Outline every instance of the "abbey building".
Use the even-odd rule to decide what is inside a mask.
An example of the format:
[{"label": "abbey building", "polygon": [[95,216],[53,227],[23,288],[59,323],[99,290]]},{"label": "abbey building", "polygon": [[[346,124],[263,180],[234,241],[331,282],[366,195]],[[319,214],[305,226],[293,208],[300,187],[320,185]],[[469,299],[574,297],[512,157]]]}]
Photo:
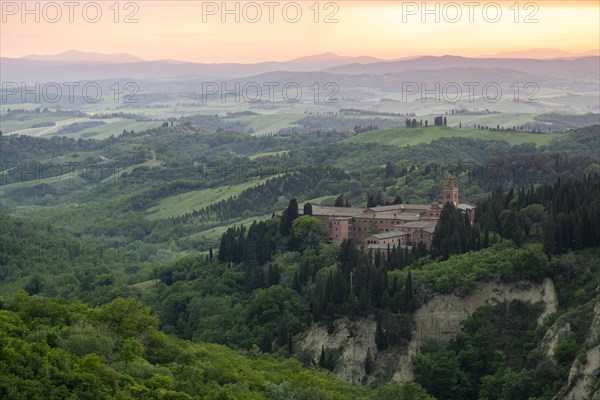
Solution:
[{"label": "abbey building", "polygon": [[[366,208],[356,208],[321,206],[312,206],[312,216],[324,222],[328,230],[329,241],[340,244],[345,240],[350,240],[358,245],[362,245],[366,251],[379,249],[384,250],[395,247],[409,248],[421,242],[430,248],[433,236],[444,203],[450,203],[467,214],[473,219],[475,207],[467,202],[459,203],[459,190],[450,177],[442,192],[443,203],[435,202],[428,205],[408,204],[389,205]],[[303,211],[302,203],[298,208],[301,215]]]}]

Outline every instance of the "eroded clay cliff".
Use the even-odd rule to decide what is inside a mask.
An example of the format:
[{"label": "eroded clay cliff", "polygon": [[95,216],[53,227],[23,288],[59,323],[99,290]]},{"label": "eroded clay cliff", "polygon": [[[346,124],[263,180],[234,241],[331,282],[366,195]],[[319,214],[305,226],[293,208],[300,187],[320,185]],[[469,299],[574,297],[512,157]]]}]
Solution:
[{"label": "eroded clay cliff", "polygon": [[[471,295],[464,297],[453,295],[436,296],[418,309],[415,314],[415,327],[410,343],[404,348],[393,348],[378,354],[375,342],[376,322],[372,319],[361,319],[354,321],[344,318],[336,320],[333,325],[333,332],[328,334],[327,324],[317,324],[309,330],[299,345],[299,353],[318,365],[323,350],[335,357],[337,361],[334,372],[344,379],[358,383],[365,383],[374,380],[389,380],[407,381],[413,379],[411,358],[418,352],[425,341],[432,339],[448,341],[454,338],[461,328],[460,323],[482,306],[508,301],[517,300],[534,303],[544,302],[544,309],[538,323],[556,311],[558,302],[554,285],[550,279],[546,279],[541,285],[528,282],[521,282],[513,284],[497,283],[483,283],[478,285]],[[369,352],[373,358],[373,373],[367,376],[365,372],[365,361]]]}]

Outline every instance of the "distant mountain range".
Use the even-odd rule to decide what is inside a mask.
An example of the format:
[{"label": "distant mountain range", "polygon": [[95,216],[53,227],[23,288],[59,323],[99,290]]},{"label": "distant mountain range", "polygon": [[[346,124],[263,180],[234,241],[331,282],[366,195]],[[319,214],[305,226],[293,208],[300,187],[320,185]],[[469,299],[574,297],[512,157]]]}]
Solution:
[{"label": "distant mountain range", "polygon": [[0,62],[3,70],[3,80],[12,80],[6,77],[29,81],[62,78],[74,80],[119,78],[136,78],[143,79],[163,77],[178,77],[192,76],[228,78],[238,76],[252,75],[272,71],[284,70],[289,71],[316,71],[352,63],[366,64],[387,61],[382,59],[367,56],[351,57],[340,56],[333,53],[326,53],[317,55],[302,57],[287,61],[271,61],[256,63],[198,63],[167,59],[159,60],[146,60],[126,54],[108,54],[85,52],[72,50],[54,55],[29,55],[19,58],[0,58]]},{"label": "distant mountain range", "polygon": [[574,59],[556,59],[548,60],[513,58],[470,58],[455,56],[443,56],[439,57],[425,56],[409,60],[379,62],[367,64],[354,63],[328,69],[327,72],[338,74],[373,74],[377,75],[410,71],[435,70],[453,68],[482,68],[509,69],[531,73],[544,74],[564,78],[566,73],[580,77],[586,76],[592,78],[598,78],[599,64],[599,57],[593,56]]},{"label": "distant mountain range", "polygon": [[504,52],[480,56],[483,58],[522,58],[545,59],[570,58],[576,58],[590,56],[596,56],[600,55],[600,50],[592,50],[581,53],[574,53],[562,50],[543,48],[539,48],[523,51],[518,51]]},{"label": "distant mountain range", "polygon": [[92,52],[85,52],[74,50],[70,50],[54,55],[27,55],[20,58],[29,60],[55,62],[64,63],[90,64],[97,63],[111,63],[116,64],[121,63],[142,62],[147,60],[124,53],[112,54],[107,54]]},{"label": "distant mountain range", "polygon": [[[384,60],[368,56],[354,57],[345,57],[330,53],[298,58],[288,61],[274,61],[255,63],[197,63],[172,60],[145,60],[126,54],[108,54],[69,51],[50,56],[32,55],[20,58],[0,58],[1,81],[6,82],[45,82],[52,81],[61,82],[87,80],[118,79],[167,79],[171,80],[224,79],[233,79],[268,74],[273,77],[283,72],[290,73],[326,72],[329,76],[403,74],[416,78],[420,73],[431,76],[427,71],[446,70],[457,69],[452,75],[461,75],[466,79],[470,79],[470,71],[479,70],[478,75],[488,70],[489,76],[494,77],[493,70],[516,71],[520,74],[534,75],[546,79],[565,79],[590,80],[597,83],[600,66],[600,56],[570,57],[546,60],[517,57],[515,53],[512,58],[501,57],[473,58],[454,56],[425,56],[391,60]],[[547,54],[549,49],[538,49],[537,54]]]}]

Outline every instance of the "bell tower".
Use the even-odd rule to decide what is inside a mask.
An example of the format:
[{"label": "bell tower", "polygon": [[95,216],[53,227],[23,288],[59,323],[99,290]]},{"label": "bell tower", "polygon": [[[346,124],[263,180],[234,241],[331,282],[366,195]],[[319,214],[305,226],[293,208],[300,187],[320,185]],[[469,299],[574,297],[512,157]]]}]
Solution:
[{"label": "bell tower", "polygon": [[449,177],[447,184],[444,188],[443,191],[443,204],[451,203],[456,207],[458,204],[458,191],[459,193],[458,187],[454,185],[452,178],[453,177]]}]

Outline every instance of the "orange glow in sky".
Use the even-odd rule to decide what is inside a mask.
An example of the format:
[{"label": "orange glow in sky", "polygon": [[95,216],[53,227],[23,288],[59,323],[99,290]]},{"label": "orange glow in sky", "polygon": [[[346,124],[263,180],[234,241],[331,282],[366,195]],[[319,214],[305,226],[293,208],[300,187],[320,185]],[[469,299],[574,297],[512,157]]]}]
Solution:
[{"label": "orange glow in sky", "polygon": [[22,2],[1,0],[0,54],[4,57],[18,57],[30,54],[53,54],[72,49],[105,53],[127,53],[146,59],[172,59],[202,62],[250,62],[288,59],[327,52],[350,56],[367,55],[388,59],[427,54],[477,56],[540,48],[550,48],[579,53],[600,49],[600,9],[597,1],[457,1],[453,2],[365,1],[207,1],[75,1],[78,5],[71,8],[62,1],[27,1],[25,10]]}]

